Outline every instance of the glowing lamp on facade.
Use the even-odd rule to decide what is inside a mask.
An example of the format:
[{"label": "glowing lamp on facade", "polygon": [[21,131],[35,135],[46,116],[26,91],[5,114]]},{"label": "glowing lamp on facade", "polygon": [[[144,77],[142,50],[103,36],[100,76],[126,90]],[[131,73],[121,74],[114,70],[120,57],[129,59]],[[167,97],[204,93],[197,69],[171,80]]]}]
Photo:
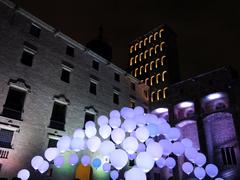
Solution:
[{"label": "glowing lamp on facade", "polygon": [[153,113],[159,114],[168,112],[168,109],[166,108],[158,108],[154,110],[153,109]]},{"label": "glowing lamp on facade", "polygon": [[224,96],[223,93],[214,93],[210,94],[206,96],[206,100],[213,100],[218,99]]},{"label": "glowing lamp on facade", "polygon": [[184,101],[186,102],[182,102],[177,105],[179,108],[186,108],[194,106],[194,104],[193,103],[189,101]]}]

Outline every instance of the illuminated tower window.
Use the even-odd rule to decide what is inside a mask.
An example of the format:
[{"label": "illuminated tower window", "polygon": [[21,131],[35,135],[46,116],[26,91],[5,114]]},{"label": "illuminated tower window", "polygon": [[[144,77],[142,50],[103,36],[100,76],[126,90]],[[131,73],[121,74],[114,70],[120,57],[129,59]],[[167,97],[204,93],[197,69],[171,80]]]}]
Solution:
[{"label": "illuminated tower window", "polygon": [[158,43],[155,47],[155,53],[156,55],[158,51],[157,50],[159,47]]},{"label": "illuminated tower window", "polygon": [[160,83],[159,82],[160,73],[159,72],[156,76],[156,84]]},{"label": "illuminated tower window", "polygon": [[136,77],[138,72],[138,67],[137,69],[136,67],[134,76]]},{"label": "illuminated tower window", "polygon": [[130,60],[130,66],[132,66],[134,58],[132,57]]},{"label": "illuminated tower window", "polygon": [[154,35],[150,35],[149,38],[149,43],[151,43],[153,36]]},{"label": "illuminated tower window", "polygon": [[152,46],[149,51],[149,56],[151,57],[152,56],[152,52],[154,49]]},{"label": "illuminated tower window", "polygon": [[145,84],[148,85],[149,78],[146,78],[145,80]]},{"label": "illuminated tower window", "polygon": [[132,45],[130,48],[130,53],[134,52],[133,51],[134,46]]},{"label": "illuminated tower window", "polygon": [[160,45],[160,51],[164,51],[163,50],[164,47],[163,47],[165,44],[165,42],[161,42]]},{"label": "illuminated tower window", "polygon": [[166,56],[164,54],[161,58],[161,65],[164,66],[162,65],[166,64]]},{"label": "illuminated tower window", "polygon": [[135,61],[133,62],[137,63],[137,61],[138,55],[135,56]]},{"label": "illuminated tower window", "polygon": [[147,56],[148,50],[145,50],[144,55],[144,59],[147,59]]},{"label": "illuminated tower window", "polygon": [[163,90],[163,98],[165,99],[167,96],[167,92],[168,88],[166,86]]},{"label": "illuminated tower window", "polygon": [[153,84],[153,82],[154,76],[151,76],[150,83],[151,87]]},{"label": "illuminated tower window", "polygon": [[157,38],[158,32],[155,32],[154,35],[154,40],[158,39]]},{"label": "illuminated tower window", "polygon": [[161,90],[158,90],[157,93],[157,100],[160,100],[160,96]]},{"label": "illuminated tower window", "polygon": [[135,45],[135,52],[137,50],[138,44],[137,42]]},{"label": "illuminated tower window", "polygon": [[150,64],[150,70],[152,70],[154,62],[155,61],[151,61]]},{"label": "illuminated tower window", "polygon": [[144,46],[146,46],[148,40],[147,36],[144,40]]},{"label": "illuminated tower window", "polygon": [[163,34],[164,30],[165,29],[160,29],[159,34],[159,38],[161,38]]},{"label": "illuminated tower window", "polygon": [[144,68],[142,65],[140,68],[140,70],[139,74],[141,75]]},{"label": "illuminated tower window", "polygon": [[160,59],[158,57],[155,61],[155,68],[158,68],[158,66]]},{"label": "illuminated tower window", "polygon": [[166,72],[165,70],[162,74],[162,81],[164,82],[166,79],[167,70]]},{"label": "illuminated tower window", "polygon": [[155,94],[154,90],[151,94],[151,101],[152,103],[155,99]]},{"label": "illuminated tower window", "polygon": [[142,59],[143,53],[141,52],[139,56],[139,60],[141,63]]},{"label": "illuminated tower window", "polygon": [[141,40],[139,43],[139,48],[141,49],[143,41]]},{"label": "illuminated tower window", "polygon": [[146,74],[147,70],[149,64],[146,64],[145,67],[145,72]]}]

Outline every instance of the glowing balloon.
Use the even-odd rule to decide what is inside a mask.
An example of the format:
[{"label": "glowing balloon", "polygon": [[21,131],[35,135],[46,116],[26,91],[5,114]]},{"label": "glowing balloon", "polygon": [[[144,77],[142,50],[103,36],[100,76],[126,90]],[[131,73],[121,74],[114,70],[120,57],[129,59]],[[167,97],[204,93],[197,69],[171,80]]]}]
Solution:
[{"label": "glowing balloon", "polygon": [[111,119],[112,118],[120,118],[120,112],[117,110],[112,110],[109,115]]},{"label": "glowing balloon", "polygon": [[149,136],[151,137],[155,137],[158,133],[159,134],[160,131],[159,130],[158,126],[155,124],[151,123],[147,125],[147,128],[149,132]]},{"label": "glowing balloon", "polygon": [[169,169],[173,169],[175,167],[176,163],[176,162],[172,157],[168,157],[165,162],[165,164]]},{"label": "glowing balloon", "polygon": [[93,158],[92,165],[93,167],[97,169],[98,168],[101,166],[101,160],[99,158],[95,158],[94,160]]},{"label": "glowing balloon", "polygon": [[80,138],[76,137],[72,139],[71,142],[70,146],[71,150],[78,152],[78,151],[86,149],[85,148],[85,139]]},{"label": "glowing balloon", "polygon": [[120,112],[121,116],[125,119],[129,118],[133,118],[134,116],[134,112],[132,108],[131,108],[126,107],[122,108]]},{"label": "glowing balloon", "polygon": [[69,149],[70,148],[71,138],[68,136],[64,136],[62,137],[58,140],[57,145],[58,150],[62,153]]},{"label": "glowing balloon", "polygon": [[136,138],[129,136],[131,137],[127,137],[122,143],[122,146],[124,150],[126,150],[127,153],[132,154],[136,152],[138,148],[138,142]]},{"label": "glowing balloon", "polygon": [[206,163],[206,156],[202,153],[198,153],[195,159],[194,158],[194,163],[201,167],[202,166]]},{"label": "glowing balloon", "polygon": [[143,108],[140,106],[136,106],[133,111],[133,112],[135,116],[138,115],[143,115],[144,113],[144,108]]},{"label": "glowing balloon", "polygon": [[179,139],[181,135],[181,133],[179,129],[177,128],[173,128],[175,127],[171,128],[170,128],[166,135],[166,138],[171,141],[175,141]]},{"label": "glowing balloon", "polygon": [[109,124],[108,123],[108,118],[106,116],[102,115],[98,117],[97,122],[100,127],[103,125]]},{"label": "glowing balloon", "polygon": [[133,179],[140,180],[146,180],[147,178],[146,179],[146,175],[140,168],[134,167],[124,173],[124,176],[126,180],[135,180]]},{"label": "glowing balloon", "polygon": [[197,157],[198,153],[196,149],[192,147],[190,148],[186,148],[185,151],[185,155],[190,161],[194,162],[194,159]]},{"label": "glowing balloon", "polygon": [[196,177],[201,180],[202,179],[206,176],[206,172],[205,172],[204,168],[200,167],[196,167],[194,170],[194,173],[195,177]]},{"label": "glowing balloon", "polygon": [[36,156],[32,158],[31,163],[32,166],[36,171],[43,162],[45,160],[40,156]]},{"label": "glowing balloon", "polygon": [[166,160],[162,157],[156,161],[156,163],[159,168],[163,168],[165,166]]},{"label": "glowing balloon", "polygon": [[215,178],[215,180],[225,180],[222,178]]},{"label": "glowing balloon", "polygon": [[69,164],[73,166],[77,164],[79,160],[78,156],[75,152],[74,154],[71,154],[69,158]]},{"label": "glowing balloon", "polygon": [[96,152],[99,148],[101,144],[101,142],[100,138],[96,137],[98,136],[94,136],[90,138],[87,140],[87,145],[88,149],[92,152]]},{"label": "glowing balloon", "polygon": [[135,132],[135,135],[138,140],[143,143],[144,142],[149,138],[149,133],[148,129],[144,126],[137,128]]},{"label": "glowing balloon", "polygon": [[132,119],[126,119],[123,124],[123,127],[125,131],[130,133],[131,132],[135,130],[136,126],[136,122]]},{"label": "glowing balloon", "polygon": [[21,179],[22,180],[26,180],[30,177],[30,173],[27,169],[23,169],[19,171],[17,175],[17,177]]},{"label": "glowing balloon", "polygon": [[64,157],[63,156],[59,156],[55,158],[54,161],[54,165],[58,168],[60,168],[64,163]]},{"label": "glowing balloon", "polygon": [[96,135],[97,131],[95,126],[89,126],[85,128],[85,133],[88,138],[90,138]]},{"label": "glowing balloon", "polygon": [[59,154],[59,150],[56,148],[51,148],[53,147],[46,149],[44,155],[45,157],[49,162],[55,159]]},{"label": "glowing balloon", "polygon": [[90,127],[88,126],[92,126],[95,127],[95,123],[94,122],[90,120],[91,121],[87,121],[85,124],[85,128]]},{"label": "glowing balloon", "polygon": [[150,138],[145,141],[146,147],[149,143],[154,142],[156,142],[152,139],[154,138]]},{"label": "glowing balloon", "polygon": [[108,125],[102,125],[101,127],[100,125],[99,132],[100,136],[104,139],[108,138],[111,134],[111,127]]},{"label": "glowing balloon", "polygon": [[134,121],[136,122],[139,127],[141,127],[145,125],[146,123],[146,119],[145,115],[137,115],[133,117]]},{"label": "glowing balloon", "polygon": [[116,180],[117,179],[119,175],[118,171],[114,170],[110,172],[110,177],[113,179],[111,180]]},{"label": "glowing balloon", "polygon": [[82,155],[81,162],[83,166],[88,166],[90,163],[91,159],[88,155],[84,155],[83,157]]},{"label": "glowing balloon", "polygon": [[181,143],[186,147],[184,148],[189,148],[193,146],[193,143],[192,142],[189,138],[185,138],[181,140]]},{"label": "glowing balloon", "polygon": [[184,154],[185,149],[184,145],[180,142],[174,142],[172,145],[172,151],[176,156],[180,156]]},{"label": "glowing balloon", "polygon": [[111,169],[111,164],[107,163],[105,163],[105,165],[104,163],[102,167],[104,172],[109,172]]},{"label": "glowing balloon", "polygon": [[49,163],[47,161],[43,161],[43,163],[39,166],[38,170],[41,174],[45,173],[48,169],[49,167]]},{"label": "glowing balloon", "polygon": [[133,154],[128,154],[129,161],[130,160],[134,160],[135,159],[137,155],[135,153]]},{"label": "glowing balloon", "polygon": [[110,161],[112,165],[113,166],[118,170],[122,169],[127,163],[128,161],[128,156],[126,152],[124,150],[120,149],[117,149],[113,151],[110,155]]},{"label": "glowing balloon", "polygon": [[163,149],[163,155],[169,156],[168,155],[172,152],[173,148],[172,150],[172,144],[169,140],[163,139],[159,141],[159,142]]},{"label": "glowing balloon", "polygon": [[163,153],[163,149],[161,145],[159,143],[155,142],[152,142],[148,144],[147,147],[146,152],[147,152],[152,155],[152,156],[155,161],[159,159],[162,155]]},{"label": "glowing balloon", "polygon": [[84,130],[79,128],[80,129],[76,129],[73,134],[73,138],[78,138],[83,139],[85,137],[85,133]]},{"label": "glowing balloon", "polygon": [[109,119],[109,124],[113,129],[118,128],[121,124],[121,119],[119,118],[113,117]]},{"label": "glowing balloon", "polygon": [[182,164],[182,169],[185,173],[189,175],[190,174],[191,174],[193,170],[193,166],[190,162],[186,162]]},{"label": "glowing balloon", "polygon": [[159,127],[159,133],[165,135],[167,134],[171,127],[170,126],[167,122],[163,122],[165,123],[161,123],[158,127]]},{"label": "glowing balloon", "polygon": [[111,137],[113,141],[117,144],[121,144],[125,137],[125,133],[124,130],[121,129],[121,128],[118,128],[114,129],[111,133]]},{"label": "glowing balloon", "polygon": [[137,153],[138,152],[144,152],[146,148],[145,144],[141,143],[138,145]]},{"label": "glowing balloon", "polygon": [[218,172],[218,170],[217,166],[216,166],[213,164],[209,164],[205,167],[206,173],[207,173],[209,177],[213,178],[217,176]]},{"label": "glowing balloon", "polygon": [[104,141],[103,141],[100,146],[99,151],[102,155],[107,156],[112,152],[115,150],[115,146],[113,142],[108,140]]},{"label": "glowing balloon", "polygon": [[140,152],[137,156],[135,160],[137,167],[138,167],[145,172],[148,172],[153,168],[154,164],[154,160],[151,155],[150,153],[146,152]]}]

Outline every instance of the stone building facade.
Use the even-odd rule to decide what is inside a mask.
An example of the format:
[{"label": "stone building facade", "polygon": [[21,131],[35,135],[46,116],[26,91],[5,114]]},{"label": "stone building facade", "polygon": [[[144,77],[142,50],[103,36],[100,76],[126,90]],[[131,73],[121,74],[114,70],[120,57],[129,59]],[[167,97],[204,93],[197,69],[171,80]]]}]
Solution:
[{"label": "stone building facade", "polygon": [[[148,100],[144,94],[148,87],[126,72],[69,37],[20,8],[19,8],[9,1],[5,0],[0,0],[0,88],[0,161],[0,178],[11,178],[15,177],[18,171],[24,167],[31,169],[30,165],[31,158],[35,155],[42,154],[47,147],[53,145],[60,136],[73,133],[73,130],[79,127],[84,127],[84,122],[96,119],[98,115],[107,115],[113,109],[119,109],[124,106],[135,106],[140,105],[148,109]],[[57,169],[50,168],[51,171],[42,176],[39,173],[31,171],[31,176],[33,180],[42,179],[74,179],[75,171],[74,167],[66,167],[59,174]],[[93,172],[93,176],[97,179],[105,178],[98,172]]]}]

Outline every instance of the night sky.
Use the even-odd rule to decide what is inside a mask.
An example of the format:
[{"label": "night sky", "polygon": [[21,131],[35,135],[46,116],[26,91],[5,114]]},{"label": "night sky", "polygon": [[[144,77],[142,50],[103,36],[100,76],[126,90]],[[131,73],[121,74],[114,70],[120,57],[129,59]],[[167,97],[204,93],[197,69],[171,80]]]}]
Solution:
[{"label": "night sky", "polygon": [[17,0],[18,4],[23,8],[44,21],[63,32],[84,45],[98,35],[98,29],[101,24],[104,30],[104,36],[113,48],[113,62],[117,65],[125,69],[128,64],[128,43],[140,35],[144,34],[153,28],[163,23],[169,25],[178,35],[178,46],[180,70],[183,79],[226,65],[230,65],[240,72],[240,60],[239,56],[240,50],[240,3],[236,0],[227,1],[219,0],[124,0],[63,0]]}]

